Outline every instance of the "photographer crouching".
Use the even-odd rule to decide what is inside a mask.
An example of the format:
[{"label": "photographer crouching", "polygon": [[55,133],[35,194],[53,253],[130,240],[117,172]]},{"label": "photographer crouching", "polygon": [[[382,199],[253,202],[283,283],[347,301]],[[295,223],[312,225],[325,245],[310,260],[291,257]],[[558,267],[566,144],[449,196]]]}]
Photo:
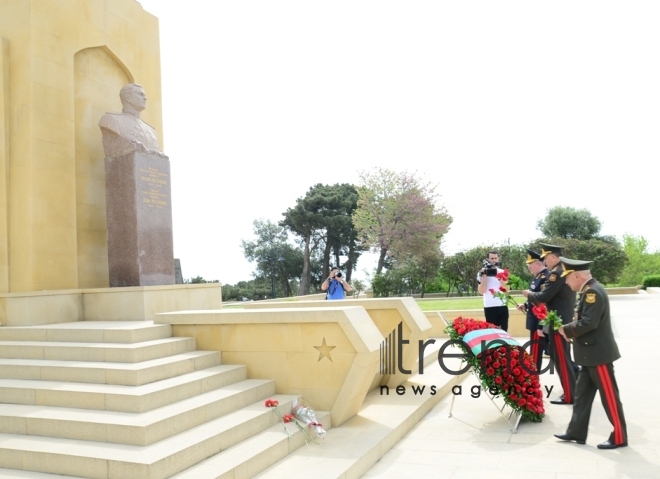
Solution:
[{"label": "photographer crouching", "polygon": [[345,292],[351,292],[351,287],[342,277],[342,275],[338,267],[333,267],[330,272],[330,276],[321,284],[322,291],[327,291],[326,299],[330,300],[345,299]]},{"label": "photographer crouching", "polygon": [[500,288],[508,289],[507,282],[497,279],[497,274],[502,272],[498,251],[489,251],[486,260],[483,261],[483,268],[479,271],[477,279],[479,284],[478,291],[483,297],[485,317],[486,321],[495,325],[506,331],[508,330],[509,313],[507,305],[503,305],[501,299],[491,294],[490,290],[500,291]]}]

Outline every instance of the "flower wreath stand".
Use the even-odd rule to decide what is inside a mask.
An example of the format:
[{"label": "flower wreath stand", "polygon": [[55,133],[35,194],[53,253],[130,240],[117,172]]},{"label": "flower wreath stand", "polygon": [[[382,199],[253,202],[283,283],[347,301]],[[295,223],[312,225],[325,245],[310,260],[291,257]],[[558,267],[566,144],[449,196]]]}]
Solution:
[{"label": "flower wreath stand", "polygon": [[[450,322],[440,315],[446,326],[446,330],[451,340],[455,341],[465,354],[461,363],[461,369],[468,364],[487,397],[511,427],[511,432],[516,433],[522,419],[532,422],[540,422],[544,416],[543,396],[532,359],[508,333],[487,322],[460,317]],[[453,411],[456,395],[453,395],[448,416],[453,417]],[[503,405],[499,406],[497,398],[502,398]],[[505,412],[508,406],[510,412]]]}]

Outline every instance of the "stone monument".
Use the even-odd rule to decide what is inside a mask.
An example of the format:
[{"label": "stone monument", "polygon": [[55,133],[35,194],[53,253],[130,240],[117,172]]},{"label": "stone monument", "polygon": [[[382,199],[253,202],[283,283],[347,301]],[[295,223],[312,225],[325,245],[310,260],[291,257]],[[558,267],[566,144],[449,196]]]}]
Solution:
[{"label": "stone monument", "polygon": [[120,90],[122,113],[106,113],[99,122],[105,157],[106,201],[109,283],[111,287],[166,285],[175,284],[173,249],[170,172],[169,159],[160,149],[155,129],[140,119],[140,112],[146,108],[146,94],[140,85],[129,83]]}]

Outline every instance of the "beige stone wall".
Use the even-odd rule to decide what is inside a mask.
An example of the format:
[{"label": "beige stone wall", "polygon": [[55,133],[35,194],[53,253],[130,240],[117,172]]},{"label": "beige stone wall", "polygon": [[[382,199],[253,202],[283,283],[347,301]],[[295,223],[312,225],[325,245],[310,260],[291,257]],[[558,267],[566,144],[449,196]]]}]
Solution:
[{"label": "beige stone wall", "polygon": [[5,39],[0,37],[0,292],[8,291],[9,280],[8,233],[8,180],[9,158],[9,110],[8,106],[9,98],[9,42]]},{"label": "beige stone wall", "polygon": [[154,323],[171,324],[174,336],[195,337],[198,349],[221,351],[223,364],[242,364],[247,366],[249,378],[274,379],[277,393],[302,395],[307,403],[317,410],[331,411],[333,427],[340,425],[355,415],[360,409],[379,364],[379,349],[382,336],[363,308],[351,306],[347,301],[342,307],[300,307],[251,310],[199,311],[181,311],[156,315]]},{"label": "beige stone wall", "polygon": [[74,60],[75,126],[76,211],[77,249],[78,280],[79,287],[109,287],[109,280],[107,240],[104,156],[98,121],[107,111],[120,111],[122,106],[117,93],[126,84],[134,81],[122,64],[112,56],[107,48],[97,47],[82,50],[76,53]]},{"label": "beige stone wall", "polygon": [[[134,0],[15,0],[0,2],[0,37],[7,39],[10,64],[8,83],[2,89],[11,93],[5,118],[9,118],[8,204],[9,284],[4,286],[0,278],[0,291],[29,291],[102,286],[107,284],[107,259],[98,261],[104,254],[105,243],[104,191],[100,191],[103,156],[99,157],[101,137],[97,124],[104,109],[119,110],[118,90],[107,96],[122,80],[121,73],[144,86],[149,99],[143,118],[155,128],[162,142],[160,67],[158,21]],[[2,249],[0,245],[0,274],[2,270]]]},{"label": "beige stone wall", "polygon": [[113,288],[76,289],[66,290],[32,292],[0,293],[0,326],[31,326],[81,321],[137,321],[154,320],[158,313],[182,310],[219,310],[222,306],[221,284],[216,283],[194,284]]}]

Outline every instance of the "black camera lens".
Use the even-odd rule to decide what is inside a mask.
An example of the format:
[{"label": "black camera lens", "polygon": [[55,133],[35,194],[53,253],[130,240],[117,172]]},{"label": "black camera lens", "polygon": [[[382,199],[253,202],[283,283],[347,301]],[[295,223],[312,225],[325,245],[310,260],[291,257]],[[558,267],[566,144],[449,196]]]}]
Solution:
[{"label": "black camera lens", "polygon": [[342,273],[341,272],[337,272],[339,273],[336,273],[336,277],[340,277],[340,278],[342,277]]}]

